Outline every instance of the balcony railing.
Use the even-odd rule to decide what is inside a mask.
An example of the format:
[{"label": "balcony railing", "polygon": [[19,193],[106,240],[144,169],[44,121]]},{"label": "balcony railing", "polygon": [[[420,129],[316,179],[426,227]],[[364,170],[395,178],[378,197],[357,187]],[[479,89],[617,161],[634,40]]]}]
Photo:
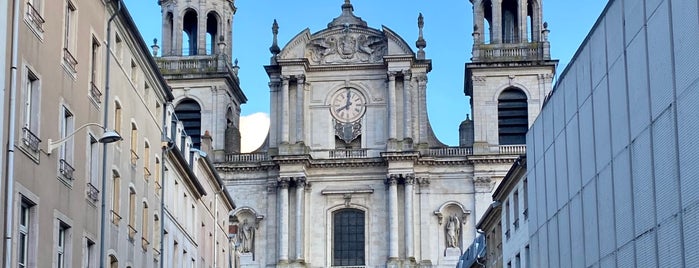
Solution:
[{"label": "balcony railing", "polygon": [[65,159],[61,159],[59,162],[59,170],[62,175],[67,179],[72,180],[73,178],[73,174],[75,170]]},{"label": "balcony railing", "polygon": [[501,145],[500,148],[500,154],[510,154],[515,155],[525,154],[526,152],[526,145]]},{"label": "balcony railing", "polygon": [[473,55],[473,62],[482,61],[490,61],[533,60],[545,60],[543,43],[535,42],[530,43],[518,43],[510,44],[506,43],[494,44],[479,44],[474,46]]},{"label": "balcony railing", "polygon": [[116,211],[112,210],[111,209],[112,219],[112,223],[116,225],[118,225],[120,221],[122,218]]},{"label": "balcony railing", "polygon": [[31,130],[25,127],[23,129],[23,143],[28,147],[34,152],[38,152],[39,150],[39,145],[41,141]]},{"label": "balcony railing", "polygon": [[98,201],[100,191],[91,183],[87,183],[86,192],[87,190],[87,195],[91,200],[95,202]]},{"label": "balcony railing", "polygon": [[256,162],[265,161],[269,160],[269,157],[267,153],[247,153],[243,154],[230,154],[226,155],[226,161],[229,162],[238,162],[249,163]]},{"label": "balcony railing", "polygon": [[149,181],[150,175],[151,177],[151,173],[148,168],[149,167],[144,167],[144,180]]},{"label": "balcony railing", "polygon": [[101,99],[102,93],[93,81],[91,82],[90,83],[90,95],[95,102],[99,104],[100,102],[101,104]]},{"label": "balcony railing", "polygon": [[134,167],[137,163],[137,159],[138,161],[139,157],[136,152],[136,151],[132,149],[130,150],[131,154],[131,158],[130,159],[131,165],[134,165]]},{"label": "balcony railing", "polygon": [[38,31],[42,33],[44,32],[43,25],[45,21],[38,11],[36,9],[31,3],[27,2],[27,17],[31,23]]},{"label": "balcony railing", "polygon": [[129,232],[128,237],[129,235],[129,240],[132,241],[133,241],[135,236],[138,232],[130,223],[128,226]]},{"label": "balcony railing", "polygon": [[471,147],[448,147],[446,148],[439,148],[429,149],[427,153],[428,156],[449,157],[454,156],[468,156],[473,154],[473,148]]},{"label": "balcony railing", "polygon": [[368,154],[368,150],[366,149],[339,149],[335,150],[330,150],[329,153],[329,158],[366,158]]},{"label": "balcony railing", "polygon": [[63,59],[67,66],[73,74],[77,72],[76,67],[78,63],[74,56],[70,52],[67,48],[64,48],[63,51]]},{"label": "balcony railing", "polygon": [[150,243],[145,237],[142,237],[141,242],[142,249],[145,251],[147,251],[148,247],[149,247]]}]

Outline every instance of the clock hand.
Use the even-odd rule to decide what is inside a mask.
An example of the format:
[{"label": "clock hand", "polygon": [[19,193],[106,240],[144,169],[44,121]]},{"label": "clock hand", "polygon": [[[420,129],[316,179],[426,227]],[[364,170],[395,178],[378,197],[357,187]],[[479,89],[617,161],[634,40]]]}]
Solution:
[{"label": "clock hand", "polygon": [[347,99],[346,105],[348,106],[352,103],[350,101],[351,96],[351,92],[349,88],[348,87],[347,95],[346,99]]}]

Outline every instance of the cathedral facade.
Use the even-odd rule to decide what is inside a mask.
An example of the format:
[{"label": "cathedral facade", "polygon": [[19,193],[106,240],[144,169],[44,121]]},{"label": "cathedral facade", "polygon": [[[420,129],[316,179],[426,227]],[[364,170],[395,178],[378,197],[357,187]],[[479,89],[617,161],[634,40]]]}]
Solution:
[{"label": "cathedral facade", "polygon": [[[239,87],[236,66],[230,63],[230,24],[236,9],[232,0],[209,1],[205,3],[171,0],[162,2],[165,54],[159,60],[164,74],[173,88],[177,114],[191,137],[200,137],[200,149],[213,153],[218,171],[238,208],[231,215],[231,231],[237,246],[236,263],[241,267],[454,267],[462,253],[476,235],[476,222],[491,203],[491,192],[517,157],[525,152],[524,135],[550,89],[556,62],[549,59],[546,28],[541,19],[541,2],[534,0],[474,0],[474,45],[472,62],[466,65],[465,92],[471,99],[473,119],[460,124],[461,144],[457,147],[446,146],[435,137],[428,118],[426,93],[432,61],[425,56],[426,40],[422,39],[423,17],[418,15],[416,49],[389,28],[374,29],[354,13],[354,6],[347,0],[341,5],[341,14],[320,31],[303,30],[281,48],[277,43],[277,24],[273,25],[274,40],[270,64],[265,67],[270,79],[271,128],[265,145],[253,153],[239,153],[238,108],[247,100]],[[189,37],[187,53],[182,53],[184,41],[171,27],[181,27]],[[196,65],[198,71],[192,73],[183,67]]]}]

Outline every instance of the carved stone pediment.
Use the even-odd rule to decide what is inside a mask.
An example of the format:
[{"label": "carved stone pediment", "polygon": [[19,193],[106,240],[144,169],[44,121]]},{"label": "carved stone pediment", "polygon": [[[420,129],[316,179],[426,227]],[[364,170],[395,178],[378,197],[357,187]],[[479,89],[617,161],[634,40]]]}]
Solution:
[{"label": "carved stone pediment", "polygon": [[307,50],[306,54],[311,64],[320,65],[324,65],[360,63],[373,63],[382,62],[384,56],[387,52],[387,41],[382,35],[374,35],[363,33],[352,32],[349,28],[346,28],[332,35],[321,36],[311,39],[307,46]]}]

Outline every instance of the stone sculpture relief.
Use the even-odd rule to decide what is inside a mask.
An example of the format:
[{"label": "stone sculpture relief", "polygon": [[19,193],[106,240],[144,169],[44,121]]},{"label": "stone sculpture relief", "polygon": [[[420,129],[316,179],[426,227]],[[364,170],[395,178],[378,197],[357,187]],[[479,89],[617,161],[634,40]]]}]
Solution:
[{"label": "stone sculpture relief", "polygon": [[448,221],[446,225],[446,235],[447,247],[450,248],[459,248],[459,236],[461,229],[461,225],[460,221],[456,215],[453,215],[449,216]]},{"label": "stone sculpture relief", "polygon": [[246,218],[240,228],[240,233],[239,237],[240,241],[240,252],[245,253],[252,253],[254,246],[255,232],[255,228],[253,225],[249,224]]},{"label": "stone sculpture relief", "polygon": [[339,34],[312,39],[307,46],[307,51],[308,57],[313,64],[337,64],[360,63],[368,63],[381,62],[387,50],[387,45],[383,36],[355,33],[351,33],[347,27],[341,34]]}]

